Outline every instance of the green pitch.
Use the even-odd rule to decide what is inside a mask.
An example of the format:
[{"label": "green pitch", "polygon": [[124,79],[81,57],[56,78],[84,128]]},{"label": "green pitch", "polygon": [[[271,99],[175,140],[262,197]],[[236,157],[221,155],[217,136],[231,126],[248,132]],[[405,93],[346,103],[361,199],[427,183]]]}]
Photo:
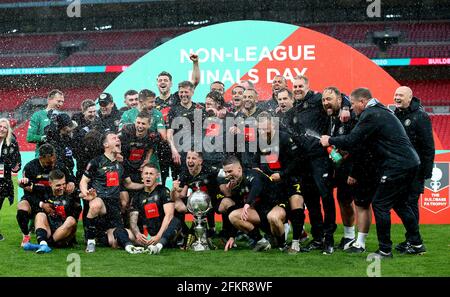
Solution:
[{"label": "green pitch", "polygon": [[[96,276],[102,277],[123,276],[264,276],[272,277],[295,276],[353,276],[362,277],[367,276],[368,266],[374,262],[367,261],[367,253],[355,255],[337,251],[331,256],[322,255],[317,251],[292,255],[284,254],[277,250],[258,253],[251,252],[244,242],[238,242],[238,248],[225,253],[220,245],[218,251],[198,252],[164,249],[160,255],[129,255],[123,250],[115,250],[108,248],[98,248],[94,254],[85,254],[81,225],[79,224],[77,238],[79,243],[75,248],[65,249],[55,249],[49,254],[39,254],[23,251],[20,246],[21,236],[15,217],[16,205],[10,206],[6,201],[0,213],[0,232],[5,236],[5,240],[0,242],[0,276],[67,276],[67,270],[71,271],[74,257],[73,253],[78,254],[80,258],[80,273],[81,277]],[[400,255],[394,251],[394,259],[381,261],[380,271],[382,276],[450,276],[450,225],[422,225],[421,229],[428,252],[421,256]],[[404,226],[394,225],[392,229],[392,239],[394,244],[403,241]],[[377,246],[375,226],[372,226],[367,243],[367,251],[374,252]],[[343,232],[341,225],[335,233],[335,239],[338,243]],[[34,234],[32,234],[32,242],[36,242]]]}]

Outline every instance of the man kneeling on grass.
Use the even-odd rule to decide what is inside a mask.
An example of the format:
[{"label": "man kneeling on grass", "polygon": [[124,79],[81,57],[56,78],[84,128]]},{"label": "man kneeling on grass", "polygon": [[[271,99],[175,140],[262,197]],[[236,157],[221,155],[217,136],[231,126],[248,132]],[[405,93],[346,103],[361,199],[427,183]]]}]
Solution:
[{"label": "man kneeling on grass", "polygon": [[154,165],[150,164],[146,164],[143,168],[142,173],[142,178],[144,185],[144,189],[138,192],[135,196],[132,202],[132,208],[130,214],[130,227],[138,243],[143,246],[147,247],[147,251],[151,254],[159,254],[163,247],[176,247],[177,238],[181,231],[181,223],[179,219],[174,216],[174,202],[171,198],[169,189],[157,183],[158,178],[160,173]]},{"label": "man kneeling on grass", "polygon": [[49,245],[61,247],[67,246],[72,243],[76,233],[77,225],[76,214],[77,210],[80,206],[73,197],[73,194],[68,194],[66,190],[66,176],[61,170],[57,169],[49,172],[49,184],[52,190],[51,194],[44,192],[37,194],[41,200],[39,203],[40,210],[35,217],[36,236],[38,244],[27,243],[23,246],[24,250],[35,251],[38,253],[48,253],[52,251]]}]

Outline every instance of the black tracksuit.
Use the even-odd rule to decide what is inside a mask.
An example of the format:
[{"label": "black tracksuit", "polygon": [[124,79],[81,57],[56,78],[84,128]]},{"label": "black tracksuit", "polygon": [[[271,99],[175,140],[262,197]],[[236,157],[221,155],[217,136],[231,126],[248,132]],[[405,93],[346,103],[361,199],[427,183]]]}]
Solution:
[{"label": "black tracksuit", "polygon": [[381,176],[372,205],[375,216],[380,251],[390,252],[392,248],[392,242],[390,238],[390,228],[391,224],[390,211],[393,207],[400,217],[407,231],[407,242],[417,245],[422,243],[417,220],[407,203],[409,193],[420,162],[419,158],[400,122],[390,110],[373,98],[360,115],[358,122],[350,134],[337,137],[330,137],[329,144],[347,150],[359,144],[363,144],[378,158]]},{"label": "black tracksuit", "polygon": [[[328,244],[333,244],[334,240],[333,235],[336,229],[336,211],[333,193],[332,183],[333,167],[326,151],[320,144],[319,139],[305,135],[305,131],[309,130],[314,132],[318,135],[324,135],[327,131],[327,115],[323,107],[321,94],[309,91],[303,100],[297,101],[295,106],[288,112],[291,119],[291,126],[294,140],[303,148],[303,155],[307,158],[310,172],[305,178],[305,189],[304,194],[305,202],[308,208],[311,224],[311,232],[314,240],[319,241],[324,237]],[[324,219],[322,216],[320,201],[320,197],[322,197],[323,208],[324,212]]]},{"label": "black tracksuit", "polygon": [[420,164],[418,172],[414,180],[414,186],[412,191],[409,196],[409,204],[413,211],[418,221],[419,221],[419,215],[418,200],[424,189],[424,181],[432,176],[432,171],[434,160],[435,150],[432,127],[430,119],[428,115],[424,110],[418,98],[413,97],[409,107],[405,109],[396,108],[395,114],[402,124],[405,129],[408,136],[420,159],[421,164]]}]

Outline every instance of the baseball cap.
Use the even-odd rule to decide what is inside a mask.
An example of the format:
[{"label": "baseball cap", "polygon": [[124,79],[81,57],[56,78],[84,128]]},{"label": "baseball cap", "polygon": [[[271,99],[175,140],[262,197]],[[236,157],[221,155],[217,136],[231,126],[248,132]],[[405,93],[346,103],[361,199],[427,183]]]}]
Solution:
[{"label": "baseball cap", "polygon": [[97,99],[99,105],[105,105],[109,103],[113,102],[113,98],[111,94],[107,93],[101,93]]}]

